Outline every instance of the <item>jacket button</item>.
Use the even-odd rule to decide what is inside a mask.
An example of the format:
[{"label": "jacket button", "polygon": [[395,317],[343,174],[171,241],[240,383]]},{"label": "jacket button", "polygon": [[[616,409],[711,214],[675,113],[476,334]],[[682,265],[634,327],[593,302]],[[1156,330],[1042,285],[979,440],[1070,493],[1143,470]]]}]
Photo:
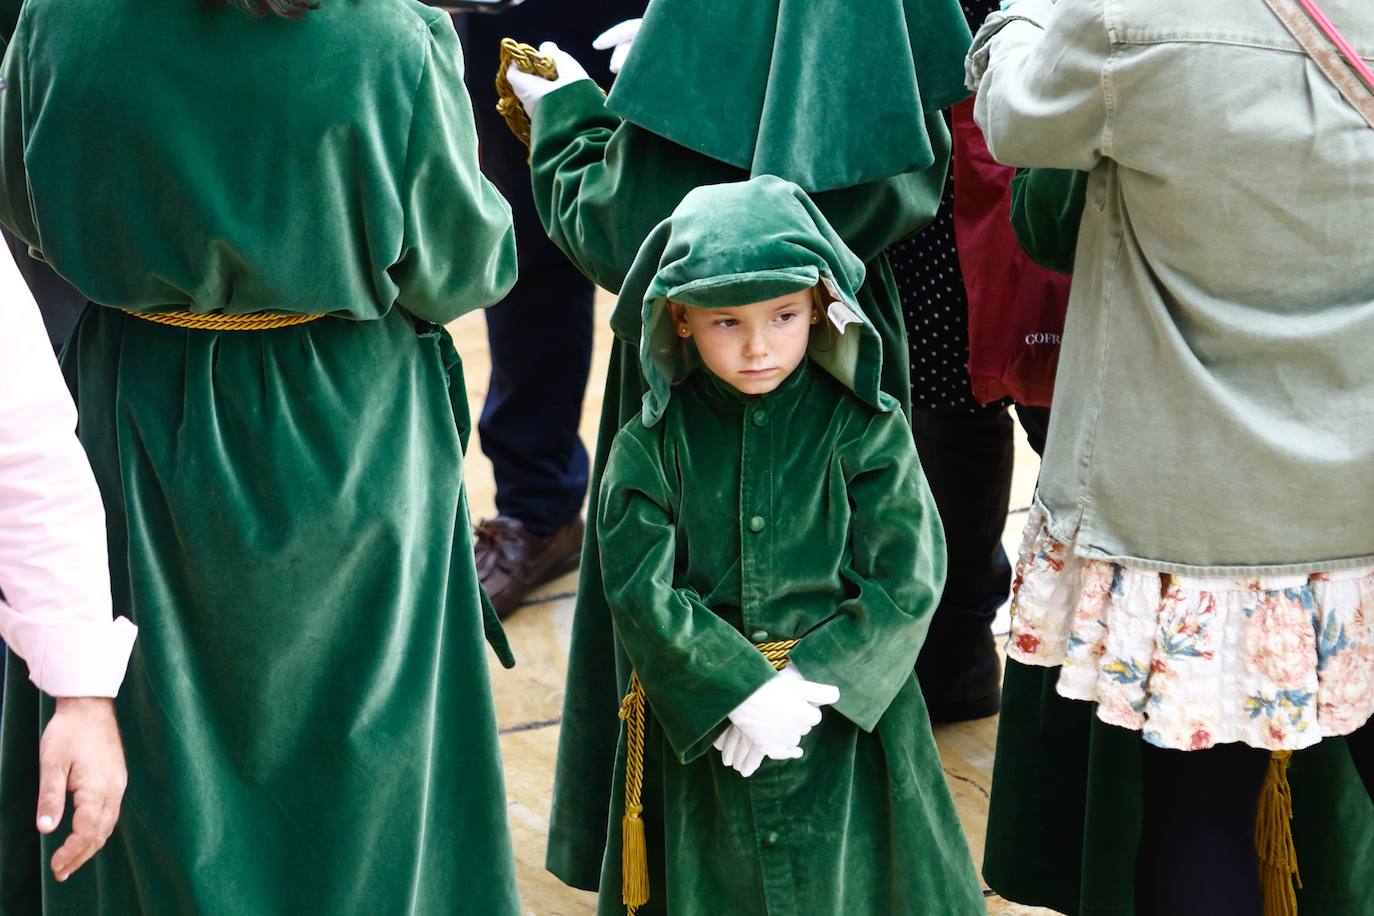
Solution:
[{"label": "jacket button", "polygon": [[757,630],[751,634],[751,640],[756,643],[762,643],[768,640],[770,634],[765,630]]},{"label": "jacket button", "polygon": [[762,532],[766,526],[766,522],[764,518],[760,516],[754,516],[749,521],[748,526],[750,531],[754,533]]},{"label": "jacket button", "polygon": [[760,427],[765,427],[769,421],[769,416],[764,410],[758,410],[753,413],[752,420],[755,426]]},{"label": "jacket button", "polygon": [[764,842],[765,846],[770,847],[776,846],[780,839],[779,832],[773,831],[767,834],[764,838]]}]

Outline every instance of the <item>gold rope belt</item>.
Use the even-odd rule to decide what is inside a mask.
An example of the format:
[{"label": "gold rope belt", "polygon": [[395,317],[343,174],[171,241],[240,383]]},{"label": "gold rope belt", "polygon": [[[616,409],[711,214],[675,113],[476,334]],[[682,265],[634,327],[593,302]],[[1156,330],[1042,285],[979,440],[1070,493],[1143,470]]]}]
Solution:
[{"label": "gold rope belt", "polygon": [[[641,812],[644,775],[645,734],[647,698],[637,674],[632,671],[629,691],[622,702],[618,716],[625,721],[627,738],[625,794],[625,809],[622,821],[622,900],[629,916],[635,916],[637,909],[649,901],[647,849]],[[797,639],[754,644],[756,648],[777,671],[787,667],[790,651],[798,644]]]},{"label": "gold rope belt", "polygon": [[323,317],[323,314],[278,314],[259,312],[232,315],[219,313],[197,313],[181,311],[146,313],[123,310],[127,314],[151,322],[181,328],[216,331],[259,331],[291,327],[311,322]]}]

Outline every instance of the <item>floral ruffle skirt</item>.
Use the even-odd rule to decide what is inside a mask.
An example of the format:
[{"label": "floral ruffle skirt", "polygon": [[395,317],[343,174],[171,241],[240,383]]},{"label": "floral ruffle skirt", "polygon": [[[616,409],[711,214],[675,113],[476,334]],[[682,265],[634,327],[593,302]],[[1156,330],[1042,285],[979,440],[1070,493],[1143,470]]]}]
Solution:
[{"label": "floral ruffle skirt", "polygon": [[1026,665],[1063,666],[1056,689],[1064,697],[1095,702],[1101,721],[1142,732],[1144,739],[1160,747],[1190,750],[1237,742],[1269,750],[1296,750],[1316,744],[1324,737],[1351,733],[1374,714],[1374,568],[1306,575],[1205,578],[1169,575],[1078,556],[1073,545],[1051,535],[1043,508],[1033,508],[1018,560],[1008,656]]}]

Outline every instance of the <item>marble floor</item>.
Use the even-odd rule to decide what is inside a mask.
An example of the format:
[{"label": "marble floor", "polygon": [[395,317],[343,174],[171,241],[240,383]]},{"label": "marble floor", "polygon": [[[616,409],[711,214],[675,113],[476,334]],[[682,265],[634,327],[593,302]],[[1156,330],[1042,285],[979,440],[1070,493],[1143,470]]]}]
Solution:
[{"label": "marble floor", "polygon": [[[587,916],[595,912],[594,895],[567,888],[543,869],[555,754],[557,743],[576,577],[570,573],[539,590],[505,625],[518,661],[517,668],[507,671],[493,664],[494,689],[504,757],[508,803],[524,909],[527,916]],[[997,723],[995,718],[936,729],[947,776],[977,861],[981,858]],[[468,395],[475,420],[486,392],[489,366],[484,319],[477,312],[450,326],[465,364]],[[582,436],[590,452],[593,446],[608,355],[610,298],[603,295],[598,300],[598,328],[592,377],[583,411]],[[1037,459],[1023,440],[1019,440],[1012,504],[1004,537],[1009,552],[1016,547],[1035,479]],[[492,471],[474,439],[465,465],[474,518],[494,515]],[[1052,916],[1051,911],[1020,906],[992,896],[988,901],[993,916]]]}]

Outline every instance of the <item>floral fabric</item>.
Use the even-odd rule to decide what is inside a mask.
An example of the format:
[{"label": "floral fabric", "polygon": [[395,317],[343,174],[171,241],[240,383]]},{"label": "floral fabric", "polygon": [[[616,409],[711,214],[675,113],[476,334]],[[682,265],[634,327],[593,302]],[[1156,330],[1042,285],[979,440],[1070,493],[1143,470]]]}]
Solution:
[{"label": "floral fabric", "polygon": [[1142,732],[1144,739],[1158,746],[1193,751],[1235,741],[1270,750],[1305,748],[1328,736],[1349,734],[1374,713],[1374,567],[1308,575],[1203,578],[1169,575],[1076,555],[1075,545],[1050,534],[1048,513],[1038,505],[1032,512],[1018,560],[1008,656],[1031,666],[1063,666],[1056,689],[1064,697],[1095,702],[1101,721]]}]

